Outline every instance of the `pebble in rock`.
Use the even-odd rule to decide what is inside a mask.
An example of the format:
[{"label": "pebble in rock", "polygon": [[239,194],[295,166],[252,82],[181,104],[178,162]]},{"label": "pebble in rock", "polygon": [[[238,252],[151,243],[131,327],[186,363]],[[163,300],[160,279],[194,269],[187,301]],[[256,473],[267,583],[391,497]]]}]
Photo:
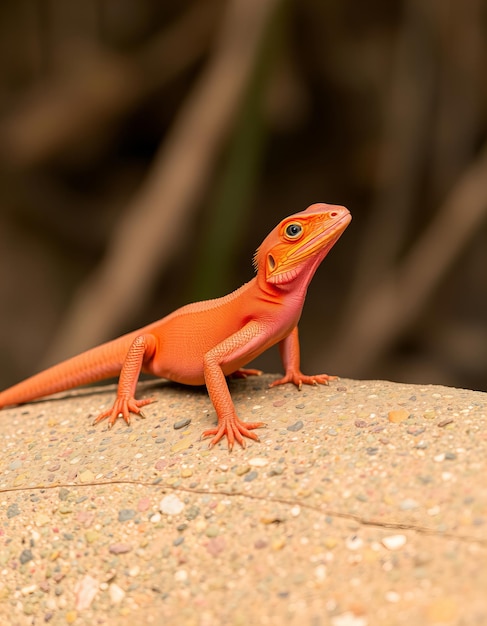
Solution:
[{"label": "pebble in rock", "polygon": [[455,419],[451,418],[447,418],[443,420],[442,420],[439,422],[438,422],[437,426],[441,428],[449,425],[453,423]]},{"label": "pebble in rock", "polygon": [[114,543],[116,544],[111,544],[109,547],[109,552],[113,554],[124,554],[129,552],[132,550],[132,546],[130,544],[120,543]]},{"label": "pebble in rock", "polygon": [[159,506],[160,512],[171,515],[176,515],[180,513],[184,508],[184,504],[177,495],[173,494],[169,494],[162,499]]},{"label": "pebble in rock", "polygon": [[21,553],[19,559],[22,565],[30,561],[34,558],[31,550],[27,549],[24,549]]},{"label": "pebble in rock", "polygon": [[187,426],[191,423],[191,418],[185,418],[178,421],[173,424],[173,428],[177,430],[177,429],[181,429]]},{"label": "pebble in rock", "polygon": [[284,470],[284,467],[281,465],[275,465],[269,470],[268,475],[271,476],[277,476],[283,474]]},{"label": "pebble in rock", "polygon": [[399,534],[397,535],[391,535],[383,538],[381,542],[387,549],[393,551],[398,550],[404,546],[408,538],[404,535]]},{"label": "pebble in rock", "polygon": [[206,545],[206,548],[210,555],[215,556],[215,557],[224,552],[227,546],[225,539],[219,536],[210,538],[210,539]]},{"label": "pebble in rock", "polygon": [[250,482],[254,480],[258,477],[258,472],[254,471],[251,471],[245,475],[243,480],[246,482]]},{"label": "pebble in rock", "polygon": [[123,509],[119,511],[118,516],[118,520],[119,522],[123,522],[128,521],[134,518],[136,514],[135,510],[131,509]]},{"label": "pebble in rock", "polygon": [[151,500],[147,497],[143,497],[138,501],[137,506],[137,510],[140,512],[144,512],[150,509],[151,504]]},{"label": "pebble in rock", "polygon": [[7,518],[10,519],[18,515],[20,515],[20,511],[21,512],[17,503],[12,503],[7,509]]},{"label": "pebble in rock", "polygon": [[269,462],[269,460],[265,458],[261,457],[254,457],[249,460],[249,465],[255,467],[262,467],[266,466]]},{"label": "pebble in rock", "polygon": [[241,476],[249,472],[250,470],[250,466],[248,465],[240,465],[235,468],[235,473],[239,476]]},{"label": "pebble in rock", "polygon": [[110,583],[108,590],[110,598],[112,604],[119,604],[124,598],[126,594],[124,590],[114,583]]},{"label": "pebble in rock", "polygon": [[90,483],[94,481],[95,476],[93,472],[89,470],[84,470],[86,471],[81,472],[78,477],[81,483]]},{"label": "pebble in rock", "polygon": [[399,423],[409,418],[409,412],[404,409],[400,409],[398,410],[393,410],[388,413],[388,420],[393,423]]},{"label": "pebble in rock", "polygon": [[293,424],[288,426],[287,429],[287,430],[292,432],[296,432],[302,429],[304,425],[303,421],[299,420]]},{"label": "pebble in rock", "polygon": [[99,590],[99,581],[91,576],[86,574],[82,579],[77,582],[74,588],[76,594],[75,609],[81,611],[89,608]]},{"label": "pebble in rock", "polygon": [[186,515],[186,519],[190,521],[194,519],[198,516],[200,511],[198,506],[192,505],[187,509]]},{"label": "pebble in rock", "polygon": [[418,508],[419,505],[417,501],[411,498],[406,498],[408,499],[404,499],[399,505],[399,508],[404,511],[411,510],[417,508]]}]

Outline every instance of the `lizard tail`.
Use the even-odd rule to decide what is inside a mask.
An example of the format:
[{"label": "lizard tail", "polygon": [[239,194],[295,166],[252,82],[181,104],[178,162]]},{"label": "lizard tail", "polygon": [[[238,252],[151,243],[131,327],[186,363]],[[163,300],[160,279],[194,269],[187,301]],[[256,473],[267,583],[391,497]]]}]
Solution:
[{"label": "lizard tail", "polygon": [[124,359],[132,340],[124,336],[75,356],[32,376],[0,393],[0,408],[7,406],[21,404],[55,393],[71,389],[78,386],[95,382],[120,375]]}]

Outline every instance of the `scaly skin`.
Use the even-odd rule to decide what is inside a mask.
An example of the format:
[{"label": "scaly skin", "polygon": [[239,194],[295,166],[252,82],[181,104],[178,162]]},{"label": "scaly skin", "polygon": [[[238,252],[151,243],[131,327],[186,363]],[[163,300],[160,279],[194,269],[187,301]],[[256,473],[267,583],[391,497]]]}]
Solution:
[{"label": "scaly skin", "polygon": [[236,441],[244,447],[244,437],[259,440],[254,430],[264,424],[260,422],[243,423],[237,416],[225,378],[230,375],[241,377],[260,374],[258,370],[247,370],[242,367],[273,345],[278,343],[285,372],[284,377],[273,382],[272,387],[290,382],[301,388],[302,384],[326,384],[334,377],[323,374],[308,376],[301,373],[297,324],[300,317],[308,286],[317,268],[351,221],[347,208],[326,204],[316,204],[283,220],[266,238],[256,253],[254,261],[257,272],[253,279],[229,295],[220,298],[187,305],[156,322],[85,352],[48,369],[0,393],[0,407],[22,403],[81,385],[120,375],[116,400],[111,408],[96,417],[95,424],[107,418],[110,428],[120,416],[129,424],[130,413],[141,414],[141,408],[153,400],[149,399],[136,400],[135,395],[136,385],[141,371],[188,385],[206,385],[218,418],[217,427],[203,432],[203,437],[212,437],[211,446],[226,436],[230,450]]}]

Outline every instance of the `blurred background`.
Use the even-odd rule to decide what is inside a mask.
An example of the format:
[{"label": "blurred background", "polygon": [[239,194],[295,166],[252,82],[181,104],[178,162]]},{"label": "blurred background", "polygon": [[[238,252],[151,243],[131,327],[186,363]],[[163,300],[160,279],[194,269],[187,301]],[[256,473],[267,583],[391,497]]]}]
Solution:
[{"label": "blurred background", "polygon": [[[353,221],[312,280],[300,325],[303,371],[353,377],[442,384],[487,390],[487,224],[487,0],[370,0],[209,0],[169,2],[154,0],[2,0],[0,14],[0,389],[58,360],[157,319],[190,301],[224,295],[252,277],[252,252],[279,220],[316,202],[344,204],[352,211]],[[277,350],[271,350],[256,363],[270,372],[281,371]]]}]

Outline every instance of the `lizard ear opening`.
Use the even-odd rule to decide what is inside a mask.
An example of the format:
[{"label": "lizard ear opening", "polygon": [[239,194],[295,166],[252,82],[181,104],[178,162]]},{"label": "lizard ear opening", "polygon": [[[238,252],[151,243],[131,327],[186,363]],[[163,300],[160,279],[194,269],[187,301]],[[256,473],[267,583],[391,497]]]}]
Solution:
[{"label": "lizard ear opening", "polygon": [[276,265],[274,257],[270,254],[268,254],[267,259],[269,270],[272,271],[274,270]]}]

